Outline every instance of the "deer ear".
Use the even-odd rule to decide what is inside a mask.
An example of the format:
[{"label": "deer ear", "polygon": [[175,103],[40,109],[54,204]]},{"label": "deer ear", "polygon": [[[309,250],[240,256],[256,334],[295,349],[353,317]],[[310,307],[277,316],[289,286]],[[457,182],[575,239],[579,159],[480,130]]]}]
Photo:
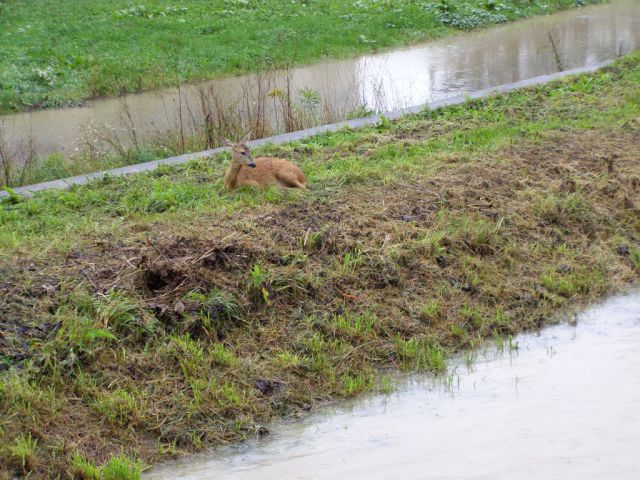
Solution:
[{"label": "deer ear", "polygon": [[252,132],[250,130],[244,137],[242,141],[242,143],[244,143],[250,140]]},{"label": "deer ear", "polygon": [[225,138],[223,138],[223,146],[231,147],[233,146],[233,142]]}]

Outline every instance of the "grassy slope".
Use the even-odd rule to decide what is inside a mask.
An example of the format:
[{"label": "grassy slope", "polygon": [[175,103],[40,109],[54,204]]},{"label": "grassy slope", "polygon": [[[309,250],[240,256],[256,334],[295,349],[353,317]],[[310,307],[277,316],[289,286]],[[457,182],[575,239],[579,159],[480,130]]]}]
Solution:
[{"label": "grassy slope", "polygon": [[135,1],[111,0],[28,0],[19,2],[0,0],[0,111],[18,110],[75,104],[87,98],[153,89],[180,81],[201,79],[223,74],[234,74],[258,68],[310,62],[324,56],[338,57],[438,37],[460,28],[471,28],[575,6],[575,0],[522,1],[518,0],[489,1],[471,0],[441,2],[434,10],[432,1],[396,0],[392,1],[360,0],[355,2],[340,0],[293,1],[269,0],[189,0],[171,3],[158,0]]},{"label": "grassy slope", "polygon": [[135,457],[150,463],[172,454],[255,434],[270,417],[307,410],[319,401],[388,387],[382,368],[445,370],[447,353],[476,345],[481,339],[541,326],[555,311],[637,283],[640,273],[640,165],[637,148],[640,131],[640,55],[634,55],[597,74],[410,117],[357,131],[346,130],[269,150],[301,162],[312,186],[309,192],[251,191],[220,193],[223,157],[64,192],[49,192],[0,209],[0,362],[6,371],[0,374],[0,453],[6,476],[17,470],[33,470],[35,479],[55,472],[84,472],[122,453],[103,468],[108,473]]}]

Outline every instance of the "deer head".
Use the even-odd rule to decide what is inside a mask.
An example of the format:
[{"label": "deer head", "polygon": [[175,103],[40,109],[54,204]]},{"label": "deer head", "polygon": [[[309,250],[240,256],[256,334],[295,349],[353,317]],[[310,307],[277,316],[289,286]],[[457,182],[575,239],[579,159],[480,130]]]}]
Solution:
[{"label": "deer head", "polygon": [[231,148],[232,158],[232,162],[236,163],[240,165],[245,165],[251,168],[255,168],[256,165],[252,157],[250,148],[246,144],[245,142],[248,141],[250,134],[247,134],[240,143],[234,143],[226,139],[224,139],[223,145]]}]

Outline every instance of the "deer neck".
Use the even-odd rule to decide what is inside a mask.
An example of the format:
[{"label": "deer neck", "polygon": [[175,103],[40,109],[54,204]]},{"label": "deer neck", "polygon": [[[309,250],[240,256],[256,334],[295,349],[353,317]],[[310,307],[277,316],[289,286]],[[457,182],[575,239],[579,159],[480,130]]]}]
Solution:
[{"label": "deer neck", "polygon": [[241,168],[243,165],[232,156],[231,163],[225,175],[224,180],[225,189],[230,190],[236,187],[237,183],[237,178]]}]

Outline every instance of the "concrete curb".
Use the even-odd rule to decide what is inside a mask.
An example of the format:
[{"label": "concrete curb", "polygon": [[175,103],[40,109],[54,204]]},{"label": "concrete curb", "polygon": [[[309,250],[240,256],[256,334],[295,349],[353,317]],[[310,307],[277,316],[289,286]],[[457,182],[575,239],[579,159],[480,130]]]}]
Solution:
[{"label": "concrete curb", "polygon": [[[594,72],[613,62],[607,61],[595,65],[582,67],[546,75],[539,76],[516,82],[489,88],[466,94],[446,98],[438,101],[356,119],[315,127],[309,129],[273,136],[248,142],[249,146],[254,147],[270,143],[275,144],[282,144],[300,140],[319,134],[338,130],[345,127],[358,128],[379,122],[382,116],[391,119],[396,119],[408,114],[418,113],[426,109],[436,109],[442,107],[461,104],[471,99],[476,99],[529,86],[543,84],[573,75]],[[83,185],[108,176],[121,176],[151,171],[162,165],[177,165],[193,160],[212,156],[228,149],[224,147],[217,148],[108,170],[20,187],[13,189],[16,194],[28,196],[36,192],[53,189],[64,189],[74,185]],[[8,192],[0,190],[0,198],[9,197]]]}]

